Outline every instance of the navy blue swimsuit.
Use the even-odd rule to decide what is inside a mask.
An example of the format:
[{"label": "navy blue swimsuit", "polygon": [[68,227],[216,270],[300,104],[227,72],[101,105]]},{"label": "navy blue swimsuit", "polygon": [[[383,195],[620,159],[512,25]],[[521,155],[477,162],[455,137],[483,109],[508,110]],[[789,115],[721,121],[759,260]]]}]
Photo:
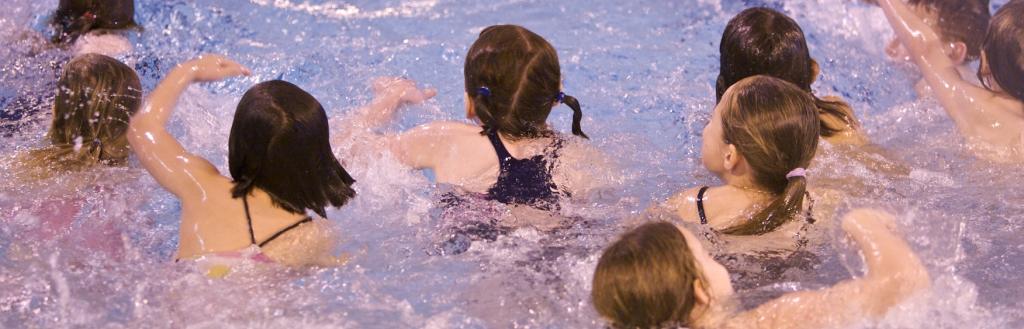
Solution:
[{"label": "navy blue swimsuit", "polygon": [[[487,192],[487,199],[507,204],[526,205],[534,206],[543,209],[550,209],[557,204],[559,194],[550,172],[553,164],[549,163],[547,157],[543,154],[525,159],[519,159],[513,158],[501,141],[496,132],[489,132],[487,135],[497,154],[500,165],[500,172],[496,182]],[[553,146],[557,149],[561,147],[561,141],[557,140]]]}]

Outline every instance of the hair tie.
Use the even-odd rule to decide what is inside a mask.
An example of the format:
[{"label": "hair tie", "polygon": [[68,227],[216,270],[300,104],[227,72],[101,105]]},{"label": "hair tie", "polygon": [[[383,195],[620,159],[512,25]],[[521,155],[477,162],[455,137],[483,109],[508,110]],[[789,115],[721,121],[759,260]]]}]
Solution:
[{"label": "hair tie", "polygon": [[489,88],[485,86],[483,86],[478,88],[477,93],[485,97],[489,97],[491,96],[491,92]]},{"label": "hair tie", "polygon": [[555,100],[556,99],[559,103],[564,103],[565,93],[563,92],[559,92],[556,96]]},{"label": "hair tie", "polygon": [[806,177],[806,169],[797,167],[799,168],[797,168],[789,172],[786,176],[787,179],[791,179],[795,177]]}]

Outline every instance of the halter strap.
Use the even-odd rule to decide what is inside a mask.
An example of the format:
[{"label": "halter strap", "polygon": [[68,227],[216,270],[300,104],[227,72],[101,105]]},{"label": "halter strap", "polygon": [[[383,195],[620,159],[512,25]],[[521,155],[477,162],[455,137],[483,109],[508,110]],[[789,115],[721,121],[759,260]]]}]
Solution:
[{"label": "halter strap", "polygon": [[703,198],[704,198],[706,191],[710,188],[707,186],[703,186],[699,191],[697,195],[697,200],[696,200],[700,222],[702,225],[706,225],[708,221],[706,217]]},{"label": "halter strap", "polygon": [[264,241],[257,244],[255,237],[246,194],[242,196],[243,201],[250,239],[251,245],[258,245],[259,247],[263,247],[270,242],[281,236],[283,234],[301,225],[313,221],[312,217],[308,216],[277,232]]}]

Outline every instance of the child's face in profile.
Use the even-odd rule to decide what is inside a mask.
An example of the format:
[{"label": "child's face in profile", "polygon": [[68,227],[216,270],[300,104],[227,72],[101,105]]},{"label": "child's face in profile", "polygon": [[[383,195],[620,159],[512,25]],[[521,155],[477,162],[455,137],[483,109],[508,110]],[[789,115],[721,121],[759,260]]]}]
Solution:
[{"label": "child's face in profile", "polygon": [[[894,36],[888,43],[885,50],[887,55],[892,59],[898,61],[910,62],[912,60],[909,53],[904,47],[899,39]],[[939,32],[938,22],[939,20],[937,12],[931,10],[924,5],[915,5],[913,9],[917,17],[921,19],[934,31]]]},{"label": "child's face in profile", "polygon": [[721,116],[726,104],[731,103],[732,87],[723,95],[721,103],[720,101],[713,111],[712,117],[708,124],[704,127],[702,135],[702,146],[701,151],[703,164],[705,168],[719,176],[721,176],[726,170],[724,163],[725,151],[727,148],[727,144],[724,139],[724,133]]},{"label": "child's face in profile", "polygon": [[725,300],[734,294],[734,289],[731,284],[731,280],[728,270],[722,265],[711,257],[697,238],[688,230],[682,227],[678,227],[685,238],[687,245],[691,251],[695,261],[702,272],[705,286],[711,296],[713,302]]}]

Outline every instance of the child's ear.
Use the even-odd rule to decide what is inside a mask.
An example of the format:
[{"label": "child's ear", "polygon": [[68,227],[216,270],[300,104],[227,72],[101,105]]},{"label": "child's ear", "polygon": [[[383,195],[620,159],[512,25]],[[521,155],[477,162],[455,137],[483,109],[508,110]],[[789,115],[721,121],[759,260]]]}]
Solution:
[{"label": "child's ear", "polygon": [[705,307],[710,304],[710,297],[707,293],[705,289],[704,284],[698,279],[693,281],[693,288],[694,294],[697,304]]},{"label": "child's ear", "polygon": [[741,157],[735,145],[731,144],[726,144],[725,146],[726,148],[724,153],[723,162],[724,167],[727,171],[731,171],[739,165]]},{"label": "child's ear", "polygon": [[820,73],[820,68],[818,64],[815,60],[811,59],[812,71],[812,76],[811,83],[813,84],[817,79]]},{"label": "child's ear", "polygon": [[475,119],[476,117],[475,111],[475,107],[468,93],[465,93],[466,114],[466,118],[469,119]]},{"label": "child's ear", "polygon": [[955,42],[950,44],[947,50],[947,54],[953,62],[957,65],[961,65],[967,61],[967,47],[965,43],[961,42]]}]

